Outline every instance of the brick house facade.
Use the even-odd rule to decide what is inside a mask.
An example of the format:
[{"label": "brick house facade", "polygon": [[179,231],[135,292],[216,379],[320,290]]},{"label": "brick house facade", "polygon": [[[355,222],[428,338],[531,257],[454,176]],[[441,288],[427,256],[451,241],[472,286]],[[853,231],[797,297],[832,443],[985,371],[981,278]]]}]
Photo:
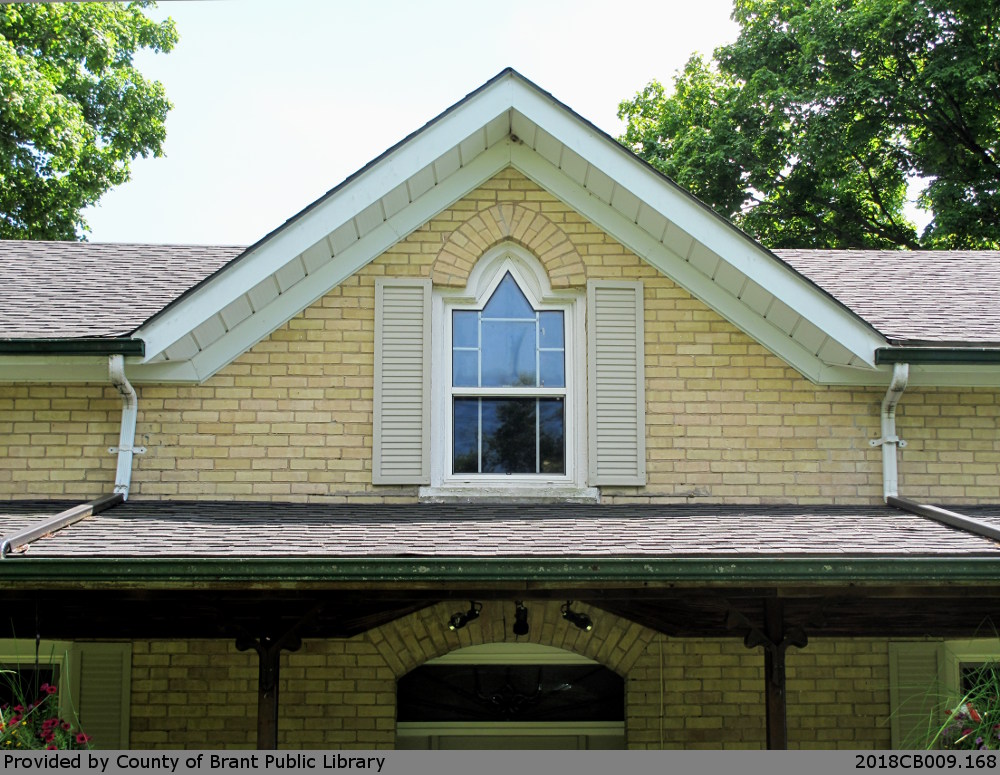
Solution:
[{"label": "brick house facade", "polygon": [[[60,317],[34,297],[20,299],[0,359],[0,533],[7,540],[0,572],[21,613],[9,638],[50,638],[79,698],[82,723],[101,728],[106,747],[235,748],[262,744],[258,705],[269,691],[258,672],[267,644],[292,634],[295,648],[271,651],[280,706],[269,733],[283,747],[392,748],[400,739],[396,684],[414,669],[467,647],[504,643],[499,660],[522,644],[552,647],[606,667],[625,681],[619,745],[635,748],[886,748],[912,742],[916,674],[935,703],[955,690],[953,674],[977,635],[1000,599],[1000,553],[990,530],[1000,530],[1000,408],[994,256],[951,255],[954,273],[979,282],[979,306],[920,321],[907,312],[874,326],[852,283],[871,256],[845,256],[840,280],[825,254],[767,252],[680,193],[531,83],[508,70],[383,157],[386,163],[426,157],[436,135],[452,136],[458,167],[436,156],[433,185],[418,193],[421,170],[395,180],[377,161],[255,246],[180,256],[196,273],[178,283],[165,263],[142,266],[143,246],[90,248],[97,263],[133,260],[132,272],[169,298],[132,323],[99,319],[131,305],[93,295],[97,332],[26,330],[33,320]],[[489,400],[449,384],[458,346],[447,345],[452,311],[481,309],[509,264],[531,306],[565,315],[565,392],[534,390],[562,408],[564,470],[517,484],[458,476],[455,400]],[[594,363],[600,288],[637,289],[638,412],[637,462],[604,462],[626,446],[600,441],[606,419]],[[425,317],[400,323],[428,345],[411,396],[427,412],[417,429],[416,474],[395,470],[388,322],[387,287],[418,288]],[[143,342],[123,363],[138,399],[127,501],[25,540],[32,525],[108,494],[121,464],[122,388],[109,384],[101,341]],[[905,446],[898,458],[899,495],[947,509],[945,519],[886,504],[885,443],[883,400],[896,363],[909,363],[910,378],[893,413]],[[524,506],[525,533],[498,535],[480,523],[499,502],[498,520],[517,520],[504,505]],[[0,262],[15,280],[27,250],[46,250],[55,267],[62,247],[9,243]],[[92,623],[83,614],[28,615],[66,597],[103,609]],[[446,622],[471,599],[483,603],[480,618],[452,632]],[[886,264],[884,297],[906,296],[906,278]],[[513,606],[522,600],[531,613],[528,634],[511,636]],[[776,652],[750,634],[778,643],[803,629],[809,644]],[[594,621],[590,632],[566,624],[565,600]],[[413,744],[441,746],[461,735],[453,727]],[[777,670],[783,673],[781,719],[772,706]],[[359,202],[342,219],[332,214],[349,193]],[[623,519],[603,545],[601,519]],[[235,569],[245,559],[259,561],[260,575]],[[178,617],[177,636],[153,610]],[[89,663],[107,670],[88,688]],[[935,291],[970,295],[949,280]],[[483,148],[476,157],[467,145],[481,133]],[[232,507],[254,514],[242,525]],[[599,740],[580,731],[575,745]]]}]

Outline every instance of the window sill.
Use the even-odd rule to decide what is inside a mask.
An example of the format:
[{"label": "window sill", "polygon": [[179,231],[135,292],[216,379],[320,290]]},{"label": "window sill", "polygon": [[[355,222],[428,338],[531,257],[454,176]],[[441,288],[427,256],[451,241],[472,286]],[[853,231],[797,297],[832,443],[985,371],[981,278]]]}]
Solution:
[{"label": "window sill", "polygon": [[582,503],[600,503],[599,488],[556,485],[531,485],[533,484],[494,486],[474,484],[464,485],[455,485],[421,487],[419,491],[419,501],[430,503],[520,503],[543,504]]}]

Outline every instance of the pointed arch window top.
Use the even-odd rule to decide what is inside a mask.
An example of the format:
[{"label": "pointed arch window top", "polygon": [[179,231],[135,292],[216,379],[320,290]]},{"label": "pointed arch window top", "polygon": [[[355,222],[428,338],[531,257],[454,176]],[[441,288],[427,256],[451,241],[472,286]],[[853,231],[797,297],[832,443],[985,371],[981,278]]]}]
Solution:
[{"label": "pointed arch window top", "polygon": [[453,312],[453,387],[565,388],[565,354],[564,315],[562,311],[541,311],[534,309],[512,275],[508,271],[481,311],[457,310]]},{"label": "pointed arch window top", "polygon": [[482,318],[487,319],[534,320],[535,311],[508,270],[482,311]]}]

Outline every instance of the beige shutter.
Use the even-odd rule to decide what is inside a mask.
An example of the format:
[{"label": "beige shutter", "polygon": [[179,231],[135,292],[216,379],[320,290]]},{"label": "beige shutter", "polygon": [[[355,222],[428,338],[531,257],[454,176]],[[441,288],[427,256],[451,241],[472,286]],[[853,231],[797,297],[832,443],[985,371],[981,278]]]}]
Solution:
[{"label": "beige shutter", "polygon": [[77,709],[80,729],[92,738],[91,745],[99,749],[121,750],[129,748],[130,689],[131,665],[131,643],[96,643],[80,642],[73,644],[71,674],[73,701]]},{"label": "beige shutter", "polygon": [[924,748],[939,729],[945,718],[943,713],[945,698],[942,676],[943,644],[931,642],[894,642],[889,644],[890,698],[892,747],[898,749]]},{"label": "beige shutter", "polygon": [[646,481],[643,319],[643,290],[641,282],[589,281],[588,286],[588,392],[589,434],[589,485],[644,485]]},{"label": "beige shutter", "polygon": [[377,278],[376,283],[376,311],[374,389],[373,484],[430,484],[430,368],[431,284],[429,280],[398,280]]}]

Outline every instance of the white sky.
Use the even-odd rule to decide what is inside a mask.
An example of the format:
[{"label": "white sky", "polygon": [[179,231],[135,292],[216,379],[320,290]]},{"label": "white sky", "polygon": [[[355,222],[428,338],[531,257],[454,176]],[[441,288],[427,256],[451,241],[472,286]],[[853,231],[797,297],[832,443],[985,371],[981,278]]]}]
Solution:
[{"label": "white sky", "polygon": [[132,181],[106,194],[99,206],[86,211],[90,241],[225,244],[251,244],[375,157],[509,65],[611,135],[621,134],[616,106],[655,78],[668,83],[694,51],[709,56],[716,46],[734,40],[739,30],[729,17],[733,0],[629,0],[509,0],[505,3],[447,0],[215,0],[208,2],[162,2],[153,15],[174,17],[181,40],[171,53],[136,57],[143,74],[162,81],[174,106],[167,119],[166,157],[135,161]]}]

